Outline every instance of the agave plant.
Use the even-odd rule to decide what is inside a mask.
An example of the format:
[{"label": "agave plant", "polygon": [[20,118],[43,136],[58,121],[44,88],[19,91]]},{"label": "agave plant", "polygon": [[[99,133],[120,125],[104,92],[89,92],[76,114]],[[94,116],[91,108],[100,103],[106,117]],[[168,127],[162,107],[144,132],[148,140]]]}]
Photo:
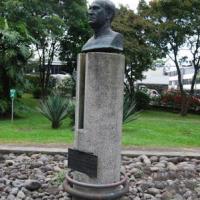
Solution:
[{"label": "agave plant", "polygon": [[129,96],[130,95],[125,94],[124,97],[123,113],[123,123],[127,123],[137,119],[138,117],[138,113],[140,113],[136,111],[136,104],[134,99]]},{"label": "agave plant", "polygon": [[59,128],[61,124],[62,120],[66,118],[68,114],[68,101],[67,99],[63,97],[58,94],[54,94],[49,96],[44,100],[40,101],[39,108],[38,106],[38,111],[44,116],[50,120],[52,124],[52,128],[55,129]]}]

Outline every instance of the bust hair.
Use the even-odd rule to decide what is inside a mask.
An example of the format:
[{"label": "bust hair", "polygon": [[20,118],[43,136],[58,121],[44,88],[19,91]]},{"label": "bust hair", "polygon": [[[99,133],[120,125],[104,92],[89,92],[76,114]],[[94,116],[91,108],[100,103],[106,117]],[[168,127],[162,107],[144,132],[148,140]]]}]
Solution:
[{"label": "bust hair", "polygon": [[111,23],[114,17],[116,12],[116,8],[114,3],[112,1],[108,0],[98,0],[94,1],[97,2],[105,9],[107,13],[111,15],[111,19],[110,17]]}]

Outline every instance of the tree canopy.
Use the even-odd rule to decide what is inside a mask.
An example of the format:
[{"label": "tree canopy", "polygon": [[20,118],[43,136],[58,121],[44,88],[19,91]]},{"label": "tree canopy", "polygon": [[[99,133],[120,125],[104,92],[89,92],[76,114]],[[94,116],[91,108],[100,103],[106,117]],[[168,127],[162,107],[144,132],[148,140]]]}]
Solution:
[{"label": "tree canopy", "polygon": [[118,11],[115,19],[113,23],[113,28],[124,35],[124,53],[126,57],[126,61],[125,76],[126,77],[125,86],[126,91],[132,96],[134,96],[135,89],[134,88],[134,84],[136,80],[141,80],[143,77],[142,73],[152,67],[152,64],[155,59],[160,56],[160,55],[156,48],[150,43],[149,36],[149,32],[151,32],[153,27],[150,23],[143,18],[126,7],[121,6]]},{"label": "tree canopy", "polygon": [[71,1],[65,3],[65,8],[66,13],[65,22],[66,23],[68,28],[64,35],[64,36],[61,41],[61,45],[60,58],[65,61],[70,69],[71,74],[76,67],[77,56],[81,51],[81,49],[85,42],[88,40],[92,33],[88,23],[87,20],[87,5],[85,0],[81,1],[77,0],[69,0]]},{"label": "tree canopy", "polygon": [[4,114],[4,113],[8,112],[9,108],[9,92],[11,88],[16,88],[19,92],[24,84],[23,75],[23,68],[31,54],[31,53],[28,46],[31,42],[31,38],[27,33],[27,32],[26,28],[22,25],[23,26],[18,25],[17,27],[9,26],[9,24],[5,16],[1,16],[3,17],[0,17],[0,98],[0,115]]},{"label": "tree canopy", "polygon": [[[188,109],[190,96],[194,95],[194,85],[196,81],[196,78],[200,68],[199,61],[200,63],[200,25],[199,21],[200,17],[200,0],[158,0],[160,1],[152,0],[148,7],[143,7],[140,14],[143,18],[154,26],[154,28],[150,35],[151,37],[151,42],[155,44],[159,48],[162,53],[167,55],[171,58],[175,65],[177,70],[179,87],[182,95],[182,115],[186,114]],[[194,75],[191,82],[191,88],[189,93],[184,90],[183,83],[183,74],[181,71],[181,62],[183,59],[187,59],[192,62],[194,69]],[[181,50],[186,49],[191,56],[187,57],[181,55]],[[186,97],[189,96],[189,98]]]},{"label": "tree canopy", "polygon": [[[72,0],[61,1],[59,0],[5,0],[0,2],[0,48],[1,64],[0,72],[1,80],[0,93],[2,109],[7,112],[5,108],[5,101],[8,102],[10,87],[14,87],[21,82],[24,83],[23,76],[23,69],[26,65],[27,59],[31,57],[31,52],[37,53],[39,60],[40,86],[45,94],[48,86],[50,71],[50,67],[55,56],[65,55],[60,51],[67,52],[69,60],[72,59],[77,52],[78,43],[83,43],[84,34],[82,30],[86,29],[86,1]],[[61,42],[67,40],[74,45],[63,45],[61,50]],[[64,60],[68,60],[64,56]],[[7,99],[4,101],[2,97]]]}]

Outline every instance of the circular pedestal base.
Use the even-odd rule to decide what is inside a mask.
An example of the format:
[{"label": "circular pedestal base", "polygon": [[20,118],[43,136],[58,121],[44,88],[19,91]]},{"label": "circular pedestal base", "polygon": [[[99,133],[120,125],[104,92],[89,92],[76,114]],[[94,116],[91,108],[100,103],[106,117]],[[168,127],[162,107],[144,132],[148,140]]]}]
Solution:
[{"label": "circular pedestal base", "polygon": [[113,200],[118,199],[126,194],[129,190],[129,186],[126,175],[125,177],[124,175],[122,179],[118,182],[110,184],[90,184],[79,182],[75,180],[74,180],[67,175],[65,181],[63,185],[64,190],[70,194],[70,195],[76,199],[87,200]]}]

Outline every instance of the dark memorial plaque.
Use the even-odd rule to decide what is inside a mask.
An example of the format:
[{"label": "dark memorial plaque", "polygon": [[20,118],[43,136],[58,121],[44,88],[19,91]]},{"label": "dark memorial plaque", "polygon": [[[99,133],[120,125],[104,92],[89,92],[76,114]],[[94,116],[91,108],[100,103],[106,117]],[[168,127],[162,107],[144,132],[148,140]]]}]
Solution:
[{"label": "dark memorial plaque", "polygon": [[97,177],[97,160],[98,160],[97,156],[93,155],[92,153],[88,153],[81,151],[73,149],[68,149],[68,167],[72,169],[73,170],[81,172],[86,174],[90,177]]}]

